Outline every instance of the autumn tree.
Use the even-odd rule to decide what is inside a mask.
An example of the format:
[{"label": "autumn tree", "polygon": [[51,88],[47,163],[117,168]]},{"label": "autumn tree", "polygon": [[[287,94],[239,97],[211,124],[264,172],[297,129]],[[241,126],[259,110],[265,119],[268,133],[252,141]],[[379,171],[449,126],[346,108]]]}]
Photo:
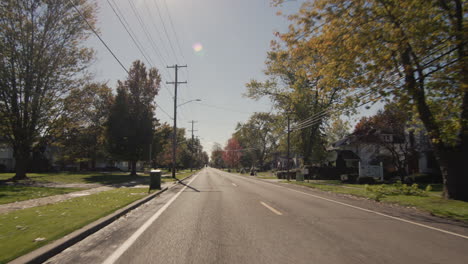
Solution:
[{"label": "autumn tree", "polygon": [[[290,16],[292,24],[288,33],[281,36],[285,41],[300,43],[301,50],[313,50],[322,56],[322,62],[316,65],[322,77],[321,82],[328,85],[337,84],[350,93],[353,103],[382,98],[399,102],[413,107],[424,126],[430,139],[443,176],[444,188],[444,197],[468,201],[468,166],[463,157],[468,157],[468,64],[466,52],[467,34],[466,23],[466,2],[460,0],[317,0],[305,2],[298,14]],[[275,4],[280,4],[283,0],[275,0]]]},{"label": "autumn tree", "polygon": [[339,116],[338,116],[334,118],[324,127],[324,132],[327,143],[329,145],[345,137],[350,134],[351,127],[349,121],[345,120],[344,120]]},{"label": "autumn tree", "polygon": [[386,151],[390,161],[399,177],[403,183],[407,175],[410,163],[417,155],[416,150],[417,146],[414,139],[414,132],[415,128],[411,126],[411,115],[400,106],[394,103],[392,104],[387,104],[383,110],[379,110],[375,115],[368,117],[364,117],[357,123],[353,134],[359,138],[360,142],[372,143],[380,147]]},{"label": "autumn tree", "polygon": [[314,121],[305,126],[301,126],[296,132],[300,141],[299,150],[306,164],[310,164],[313,158],[313,152],[321,151],[324,141],[323,136],[320,132],[328,121],[331,111],[345,110],[347,105],[343,104],[343,94],[341,85],[337,83],[326,83],[322,82],[323,77],[319,65],[323,63],[323,59],[317,50],[306,48],[302,42],[285,38],[278,33],[279,39],[271,41],[271,51],[267,52],[266,68],[264,72],[268,80],[261,82],[253,80],[246,84],[247,89],[246,96],[256,100],[265,97],[269,98],[284,116],[288,115],[292,121],[292,126],[308,118]]},{"label": "autumn tree", "polygon": [[233,137],[229,139],[224,149],[223,153],[222,158],[224,162],[228,167],[229,168],[234,168],[238,167],[240,163],[240,159],[242,155],[242,150],[243,150],[237,139]]},{"label": "autumn tree", "polygon": [[224,152],[222,147],[219,143],[215,143],[212,148],[211,154],[210,161],[211,166],[218,168],[223,168],[225,165],[223,159],[223,152]]},{"label": "autumn tree", "polygon": [[95,22],[95,5],[86,0],[80,0],[74,1],[76,7],[81,10],[82,18],[68,1],[33,1],[19,0],[17,1],[3,1],[0,5],[0,132],[7,140],[9,145],[13,148],[16,165],[16,173],[12,180],[25,179],[33,145],[39,141],[41,137],[47,137],[60,126],[57,122],[63,113],[64,98],[73,90],[81,86],[82,82],[86,75],[86,69],[93,56],[93,52],[82,45],[90,33],[90,29],[83,19],[87,19],[92,27]]},{"label": "autumn tree", "polygon": [[136,176],[136,164],[138,160],[147,159],[149,151],[153,138],[154,128],[156,121],[153,113],[155,109],[154,100],[159,91],[161,79],[157,69],[153,68],[147,70],[143,62],[137,60],[133,64],[129,71],[129,75],[124,82],[118,81],[117,94],[109,115],[107,132],[109,152],[117,159],[130,161],[131,167],[131,174]]}]

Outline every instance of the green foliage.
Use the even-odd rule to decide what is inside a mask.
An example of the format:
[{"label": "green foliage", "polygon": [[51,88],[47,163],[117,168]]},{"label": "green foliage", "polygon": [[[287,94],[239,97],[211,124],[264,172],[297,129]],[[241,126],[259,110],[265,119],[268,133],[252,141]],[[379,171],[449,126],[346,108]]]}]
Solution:
[{"label": "green foliage", "polygon": [[161,77],[156,69],[152,68],[147,71],[145,65],[138,60],[133,63],[126,81],[122,82],[118,82],[117,94],[115,101],[110,110],[107,126],[108,148],[110,153],[118,160],[126,160],[131,161],[132,167],[132,174],[135,174],[136,160],[147,159],[149,154],[149,147],[153,140],[153,132],[156,121],[153,112],[155,108],[153,101],[158,92],[160,87]]},{"label": "green foliage", "polygon": [[[33,145],[45,138],[55,138],[55,132],[65,125],[62,118],[64,114],[64,99],[70,92],[80,87],[87,78],[86,69],[93,57],[93,50],[81,46],[90,34],[90,28],[67,1],[33,1],[20,0],[16,1],[2,1],[0,13],[0,87],[0,134],[8,140],[9,145],[14,148],[17,168],[17,178],[24,178]],[[93,26],[95,22],[95,5],[86,0],[75,1],[76,6],[81,10],[84,17]]]},{"label": "green foliage", "polygon": [[384,197],[392,195],[420,196],[427,196],[431,190],[430,186],[426,187],[426,190],[420,189],[418,184],[413,184],[409,186],[400,182],[398,182],[392,185],[381,185],[373,186],[367,185],[365,186],[366,192],[368,192],[374,200],[379,201]]},{"label": "green foliage", "polygon": [[283,123],[279,116],[269,113],[254,113],[245,124],[239,123],[233,136],[237,139],[244,150],[240,161],[243,167],[248,167],[255,166],[261,168],[267,163],[266,161],[272,158],[271,154],[276,151],[279,135],[283,130]]},{"label": "green foliage", "polygon": [[[292,78],[295,84],[302,73],[310,83],[327,91],[338,87],[342,106],[359,106],[365,103],[381,101],[396,101],[413,109],[423,124],[434,149],[447,187],[444,197],[468,200],[468,183],[455,172],[464,170],[461,157],[468,156],[466,144],[468,144],[468,78],[468,63],[466,53],[467,34],[466,23],[466,1],[430,0],[390,0],[386,1],[366,0],[316,0],[305,2],[297,13],[288,17],[292,22],[287,33],[278,34],[284,46],[292,48],[293,53],[277,53],[273,58],[282,62],[271,70],[281,70],[290,74],[281,76],[289,85]],[[262,86],[257,83],[251,83],[249,94],[256,90],[263,92],[274,85],[270,84]],[[291,54],[302,59],[297,65],[288,65]],[[283,4],[284,0],[272,0],[275,5]]]},{"label": "green foliage", "polygon": [[57,140],[54,144],[58,149],[55,154],[59,159],[57,162],[63,165],[81,162],[87,162],[91,163],[88,167],[92,168],[98,158],[104,159],[108,157],[105,145],[105,126],[113,100],[112,91],[106,84],[93,83],[85,85],[82,89],[73,90],[65,100],[65,114],[62,118],[64,125],[57,133]]}]

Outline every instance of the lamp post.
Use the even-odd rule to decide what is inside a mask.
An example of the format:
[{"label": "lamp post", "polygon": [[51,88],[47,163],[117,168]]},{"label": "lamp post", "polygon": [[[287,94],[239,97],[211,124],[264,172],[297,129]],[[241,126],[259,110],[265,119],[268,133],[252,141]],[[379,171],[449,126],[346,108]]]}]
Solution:
[{"label": "lamp post", "polygon": [[196,102],[194,101],[198,102],[202,100],[200,99],[191,99],[193,100],[189,100],[185,102],[178,105],[176,106],[179,107],[186,104],[192,102]]},{"label": "lamp post", "polygon": [[173,140],[173,144],[172,161],[173,159],[172,166],[172,177],[175,178],[176,178],[175,173],[176,175],[176,155],[177,137],[177,113],[176,108],[188,103],[195,101],[201,101],[201,99],[195,99],[187,101],[178,105],[176,103],[176,95],[174,98],[174,115]]}]

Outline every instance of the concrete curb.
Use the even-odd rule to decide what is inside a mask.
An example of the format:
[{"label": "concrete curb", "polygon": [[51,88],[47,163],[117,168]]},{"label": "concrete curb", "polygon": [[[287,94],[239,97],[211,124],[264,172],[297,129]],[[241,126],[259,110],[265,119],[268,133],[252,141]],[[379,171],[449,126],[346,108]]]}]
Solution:
[{"label": "concrete curb", "polygon": [[[9,263],[13,264],[26,263],[42,263],[66,249],[106,226],[110,224],[130,211],[138,207],[159,195],[173,186],[169,187],[166,187],[159,191],[134,202],[127,206],[118,210],[111,214],[97,220],[53,242],[15,259]],[[191,175],[183,179],[190,177],[193,175]]]}]

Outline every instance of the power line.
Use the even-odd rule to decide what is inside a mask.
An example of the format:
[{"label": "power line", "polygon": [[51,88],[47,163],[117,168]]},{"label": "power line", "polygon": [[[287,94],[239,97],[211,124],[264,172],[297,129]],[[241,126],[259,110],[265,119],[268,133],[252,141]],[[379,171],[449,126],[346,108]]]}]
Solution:
[{"label": "power line", "polygon": [[165,8],[168,14],[169,19],[171,27],[174,33],[177,45],[182,58],[185,62],[185,58],[181,48],[179,39],[177,33],[173,24],[173,21],[168,7],[167,4],[166,0],[162,1],[164,2]]},{"label": "power line", "polygon": [[[111,8],[112,10],[119,20],[121,24],[124,28],[125,30],[131,38],[133,42],[144,58],[151,67],[153,65],[152,64],[141,47],[140,46],[141,44],[138,39],[136,35],[125,18],[125,17],[120,10],[120,9],[114,0],[111,0],[115,6],[115,9],[113,6],[110,2],[109,0],[106,0],[108,4]],[[134,35],[136,36],[134,38],[133,34]]]},{"label": "power line", "polygon": [[[164,52],[168,53],[166,50],[165,46],[165,45],[162,44],[163,42],[162,38],[160,36],[162,35],[159,29],[153,19],[153,17],[150,12],[150,10],[151,10],[145,0],[143,3],[145,6],[144,10],[145,9],[147,13],[151,24],[157,34],[156,35],[160,40],[162,49],[163,49],[166,51],[160,53],[161,54],[161,58],[165,66],[167,64],[167,60],[162,56]],[[165,68],[167,72],[168,72],[166,68]],[[173,77],[169,74],[171,77],[171,78]]]},{"label": "power line", "polygon": [[157,48],[156,47],[155,41],[153,40],[152,36],[148,31],[146,26],[141,16],[135,6],[131,0],[127,1],[129,2],[131,8],[137,19],[137,20],[141,27],[145,35],[149,42],[151,47],[157,56],[160,58],[163,65],[166,64],[162,59]]},{"label": "power line", "polygon": [[114,58],[120,65],[125,71],[128,75],[129,74],[128,70],[126,68],[122,63],[117,57],[114,53],[105,42],[94,29],[83,15],[79,9],[78,9],[73,1],[74,0],[69,0],[69,1],[73,7],[77,12],[80,16],[85,22],[92,31],[98,38],[101,42],[112,55]]},{"label": "power line", "polygon": [[[106,0],[108,4],[111,8],[113,12],[117,17],[118,18],[120,23],[124,28],[127,33],[141,54],[150,66],[153,67],[152,64],[148,58],[146,54],[140,46],[142,46],[141,42],[139,41],[137,36],[126,19],[119,7],[117,3],[113,0],[111,0],[115,7],[111,4],[109,0]],[[170,94],[172,98],[173,96],[171,92],[163,82],[163,87],[167,90],[169,94]],[[170,75],[166,68],[165,71]]]},{"label": "power line", "polygon": [[164,109],[163,107],[162,109],[162,106],[156,103],[155,104],[156,106],[171,119],[173,119],[173,117],[168,114]]},{"label": "power line", "polygon": [[172,51],[175,59],[177,60],[177,56],[174,49],[171,39],[167,31],[167,29],[165,25],[164,21],[161,14],[159,6],[156,0],[153,0],[153,2],[155,5],[160,19],[163,26],[164,31],[166,36],[168,40]]},{"label": "power line", "polygon": [[219,109],[227,111],[235,112],[240,113],[246,114],[250,114],[250,112],[245,112],[233,109],[231,109],[219,106],[202,103],[196,102],[194,103],[208,107]]}]

